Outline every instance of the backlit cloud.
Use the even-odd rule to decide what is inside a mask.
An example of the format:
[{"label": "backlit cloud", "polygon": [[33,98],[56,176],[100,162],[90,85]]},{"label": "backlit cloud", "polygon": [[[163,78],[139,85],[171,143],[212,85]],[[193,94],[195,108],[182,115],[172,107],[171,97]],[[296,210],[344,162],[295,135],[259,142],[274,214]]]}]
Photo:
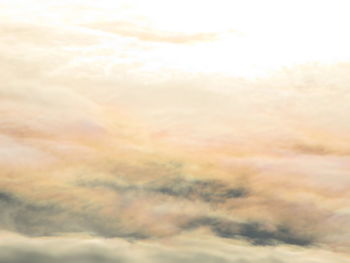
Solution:
[{"label": "backlit cloud", "polygon": [[172,3],[158,0],[144,1],[14,1],[0,0],[0,171],[0,263],[35,262],[241,262],[320,262],[345,263],[349,255],[350,204],[349,153],[350,112],[349,77],[350,64],[349,41],[346,36],[349,20],[346,1],[261,1],[179,1]]}]

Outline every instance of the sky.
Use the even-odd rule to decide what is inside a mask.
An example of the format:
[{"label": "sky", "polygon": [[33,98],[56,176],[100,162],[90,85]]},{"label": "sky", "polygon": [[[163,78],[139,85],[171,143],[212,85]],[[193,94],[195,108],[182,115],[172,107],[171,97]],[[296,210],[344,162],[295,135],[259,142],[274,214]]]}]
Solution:
[{"label": "sky", "polygon": [[100,262],[141,263],[198,263],[350,263],[350,96],[349,3],[341,0],[264,0],[180,0],[176,1],[148,0],[95,1],[91,0],[0,0],[0,263],[95,263]]}]

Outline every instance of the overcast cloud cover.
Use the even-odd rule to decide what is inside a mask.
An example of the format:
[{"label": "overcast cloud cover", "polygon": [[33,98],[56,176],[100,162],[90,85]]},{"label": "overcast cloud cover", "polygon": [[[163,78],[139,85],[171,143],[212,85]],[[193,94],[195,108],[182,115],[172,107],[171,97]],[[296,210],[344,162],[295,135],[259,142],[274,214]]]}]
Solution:
[{"label": "overcast cloud cover", "polygon": [[350,263],[350,119],[350,40],[347,36],[349,21],[347,1],[224,1],[177,1],[139,0],[106,1],[0,0],[0,263],[112,262],[265,263]]}]

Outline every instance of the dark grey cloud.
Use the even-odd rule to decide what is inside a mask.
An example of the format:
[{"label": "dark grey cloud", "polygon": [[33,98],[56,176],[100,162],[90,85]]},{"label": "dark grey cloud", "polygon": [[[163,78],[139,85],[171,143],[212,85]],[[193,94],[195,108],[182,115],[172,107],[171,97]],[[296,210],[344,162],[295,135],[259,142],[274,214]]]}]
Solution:
[{"label": "dark grey cloud", "polygon": [[204,226],[209,227],[217,236],[225,238],[236,239],[245,239],[255,245],[269,245],[288,244],[300,246],[307,246],[314,245],[316,242],[315,238],[302,233],[298,233],[289,226],[281,224],[273,227],[272,229],[267,227],[263,222],[236,222],[232,220],[213,217],[201,217],[191,221],[183,227],[186,229],[193,229]]},{"label": "dark grey cloud", "polygon": [[188,180],[184,178],[180,177],[176,177],[162,181],[152,183],[152,185],[149,185],[149,189],[156,192],[181,198],[185,198],[193,200],[197,200],[198,199],[207,202],[224,202],[229,199],[233,198],[237,198],[246,197],[248,194],[248,189],[241,187],[231,187],[223,182],[221,182],[218,180]]},{"label": "dark grey cloud", "polygon": [[62,222],[57,222],[56,217],[64,211],[57,205],[43,201],[39,202],[32,202],[10,192],[0,191],[0,227],[4,229],[16,231],[24,234],[36,236],[49,235],[52,230],[56,228],[56,231],[62,230],[61,229]]},{"label": "dark grey cloud", "polygon": [[[109,238],[122,238],[129,241],[160,239],[166,237],[173,237],[179,234],[203,227],[210,228],[213,234],[218,237],[235,240],[246,240],[252,244],[259,246],[287,244],[305,247],[316,245],[323,242],[322,237],[326,235],[310,225],[305,225],[305,222],[316,223],[324,222],[324,219],[316,219],[316,213],[321,213],[315,207],[287,202],[265,196],[255,190],[251,184],[236,184],[214,179],[200,179],[190,176],[183,164],[174,162],[158,162],[129,167],[120,167],[115,162],[102,171],[97,166],[100,176],[89,177],[89,174],[73,178],[68,189],[76,190],[80,194],[70,196],[74,202],[73,206],[60,198],[38,199],[28,197],[31,195],[21,195],[18,191],[14,192],[0,191],[0,229],[16,232],[29,236],[36,237],[62,235],[69,233],[86,233],[91,236]],[[274,217],[272,221],[267,219],[265,215],[259,216],[254,215],[250,218],[241,214],[240,208],[256,206],[266,214],[272,213],[280,207],[290,212],[283,217]],[[304,213],[299,215],[300,219],[291,214],[298,209]],[[292,216],[290,221],[285,216]],[[153,177],[148,175],[157,174]]]},{"label": "dark grey cloud", "polygon": [[[89,187],[99,187],[108,188],[119,193],[132,192],[140,192],[146,196],[150,194],[158,194],[170,196],[181,199],[185,199],[189,201],[201,201],[207,203],[211,203],[224,202],[232,198],[242,198],[249,197],[247,188],[237,187],[233,187],[217,180],[201,180],[187,179],[182,176],[175,176],[177,177],[158,179],[143,185],[123,184],[119,184],[114,182],[98,181],[93,181],[87,182],[83,185]],[[203,216],[196,218],[187,220],[181,229],[186,231],[205,226],[210,228],[217,237],[233,239],[245,239],[255,245],[262,246],[268,245],[289,244],[299,246],[309,246],[317,243],[315,237],[305,234],[293,230],[293,226],[289,226],[285,224],[277,224],[271,227],[267,227],[267,223],[263,221],[259,222],[236,222],[234,220],[208,216]]]},{"label": "dark grey cloud", "polygon": [[[298,222],[291,221],[290,224],[278,223],[284,221],[276,219],[272,226],[261,217],[258,221],[251,222],[246,219],[239,221],[230,217],[231,203],[226,201],[237,200],[241,204],[257,197],[257,193],[244,186],[227,183],[223,181],[210,179],[196,179],[188,177],[180,163],[165,164],[161,163],[151,165],[146,169],[125,169],[126,175],[122,176],[122,169],[111,170],[107,180],[85,177],[75,180],[74,189],[83,189],[85,194],[91,193],[93,197],[103,192],[109,194],[106,200],[109,206],[104,206],[101,199],[90,203],[85,198],[78,210],[74,210],[57,202],[34,201],[8,192],[0,192],[0,228],[31,236],[51,236],[60,233],[84,232],[94,236],[99,236],[107,238],[123,238],[127,240],[134,240],[160,238],[166,236],[173,236],[177,234],[202,227],[209,227],[217,237],[232,239],[244,239],[255,245],[263,246],[267,245],[290,244],[300,246],[310,246],[316,244],[318,239],[308,233],[303,234],[298,226]],[[175,204],[188,204],[193,212],[185,211],[177,211],[174,217],[173,211],[162,208],[165,216],[157,216],[158,206],[167,207]],[[151,179],[147,176],[133,180],[129,178],[142,171],[146,173],[157,172],[157,179]],[[165,224],[172,231],[165,231],[153,226]],[[220,218],[215,215],[216,211],[222,212],[228,216],[225,218]],[[133,205],[142,201],[148,202],[145,208]],[[199,204],[203,205],[204,210],[196,210],[195,207]],[[133,213],[133,219],[123,215]],[[115,207],[109,202],[115,198]],[[204,211],[210,211],[208,215],[204,216]],[[103,213],[103,209],[107,209],[107,214]],[[148,217],[144,220],[144,214]],[[179,209],[177,205],[174,209]]]},{"label": "dark grey cloud", "polygon": [[[252,193],[249,192],[247,188],[239,187],[234,187],[218,180],[189,179],[184,176],[178,175],[169,178],[167,177],[158,179],[142,184],[135,184],[124,182],[94,180],[94,181],[79,182],[80,186],[91,188],[100,187],[109,189],[121,195],[134,194],[139,194],[146,199],[155,194],[173,197],[181,202],[181,199],[191,202],[202,202],[206,204],[215,204],[225,202],[230,199],[245,198],[251,197]],[[211,215],[195,217],[190,216],[180,223],[174,223],[179,229],[179,231],[187,231],[203,227],[209,227],[215,235],[222,238],[235,239],[243,239],[249,241],[251,244],[259,246],[287,244],[305,247],[315,245],[318,241],[316,237],[309,233],[303,233],[292,225],[288,225],[284,223],[276,223],[272,225],[261,219],[261,221],[235,221],[229,218],[221,218]],[[148,238],[157,236],[149,236],[140,232],[125,232],[118,230],[119,236],[132,236],[135,238]],[[109,228],[102,229],[99,232],[106,236],[113,236]]]},{"label": "dark grey cloud", "polygon": [[79,212],[68,209],[63,207],[57,203],[29,200],[4,191],[0,193],[0,229],[12,231],[31,236],[52,236],[60,233],[83,232],[87,232],[93,235],[106,237],[110,238],[115,237],[122,237],[128,239],[143,239],[149,236],[141,231],[132,229],[127,226],[118,224],[118,222],[112,222],[108,219],[104,218],[95,209],[89,209]]},{"label": "dark grey cloud", "polygon": [[123,183],[123,184],[112,181],[105,181],[97,180],[93,181],[79,182],[78,185],[89,187],[105,187],[117,192],[138,191],[148,193],[153,193],[191,200],[198,200],[211,203],[224,202],[233,198],[246,198],[249,194],[247,187],[238,186],[234,187],[218,180],[188,179],[183,176],[177,176],[175,177],[168,177],[159,179],[143,184],[135,184]]}]

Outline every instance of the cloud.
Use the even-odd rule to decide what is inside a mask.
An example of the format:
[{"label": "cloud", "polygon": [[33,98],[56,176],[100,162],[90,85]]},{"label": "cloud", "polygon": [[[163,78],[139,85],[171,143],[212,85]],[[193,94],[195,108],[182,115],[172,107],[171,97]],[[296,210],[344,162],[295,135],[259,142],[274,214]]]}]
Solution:
[{"label": "cloud", "polygon": [[60,235],[66,233],[73,233],[86,232],[94,235],[106,237],[123,237],[127,239],[144,239],[147,235],[126,225],[118,225],[118,222],[110,223],[108,219],[102,218],[102,215],[96,214],[91,210],[87,209],[81,212],[68,209],[62,206],[62,204],[52,201],[37,201],[25,199],[6,192],[0,192],[0,205],[1,211],[0,228],[16,232],[30,236],[47,236]]},{"label": "cloud", "polygon": [[143,41],[159,42],[163,42],[177,44],[184,44],[207,41],[212,41],[218,38],[218,34],[210,32],[206,33],[197,33],[187,34],[175,32],[165,32],[157,30],[140,25],[133,24],[129,22],[122,21],[120,22],[106,22],[97,24],[85,25],[89,28],[100,30],[106,32],[111,32],[111,33],[128,37],[133,37]]},{"label": "cloud", "polygon": [[57,222],[55,218],[58,215],[62,212],[58,205],[54,205],[49,203],[41,202],[41,204],[24,200],[18,197],[11,193],[5,192],[0,192],[0,212],[1,216],[0,223],[1,228],[14,231],[18,231],[19,233],[26,234],[34,236],[50,235],[52,229],[56,228],[60,228],[61,222]]},{"label": "cloud", "polygon": [[223,183],[217,180],[187,180],[183,178],[179,177],[177,178],[168,178],[162,182],[154,182],[150,183],[150,189],[153,191],[172,196],[196,200],[197,199],[207,202],[224,202],[232,198],[239,198],[247,196],[247,190],[242,187],[230,187]]},{"label": "cloud", "polygon": [[189,235],[173,240],[168,240],[174,245],[170,246],[153,242],[128,242],[118,239],[110,239],[110,240],[91,238],[68,238],[30,239],[19,236],[9,236],[1,239],[0,250],[0,263],[21,263],[28,262],[43,263],[50,262],[54,263],[63,261],[68,263],[83,262],[95,263],[100,262],[118,262],[122,263],[137,262],[155,263],[159,262],[166,263],[180,262],[192,263],[201,262],[208,263],[225,262],[230,263],[253,262],[251,263],[260,262],[269,263],[274,262],[285,263],[298,262],[309,263],[317,261],[321,263],[332,262],[343,263],[347,262],[346,256],[331,252],[324,251],[320,249],[292,249],[288,246],[274,247],[256,247],[248,246],[243,243],[228,243],[216,238],[197,233],[197,237]]},{"label": "cloud", "polygon": [[226,184],[217,180],[213,180],[187,179],[181,176],[173,177],[174,178],[167,176],[166,178],[154,180],[144,185],[122,185],[117,183],[100,181],[84,182],[78,185],[90,187],[104,187],[109,188],[118,192],[135,191],[153,193],[159,193],[159,194],[172,196],[178,198],[188,199],[193,201],[198,200],[206,202],[224,202],[229,200],[232,198],[245,198],[248,194],[248,190],[241,186],[235,187],[230,187]]},{"label": "cloud", "polygon": [[62,241],[55,242],[57,246],[56,249],[49,244],[48,245],[43,242],[39,246],[38,244],[34,245],[27,241],[13,246],[2,246],[0,249],[0,263],[22,263],[26,262],[31,263],[45,263],[49,262],[52,263],[65,262],[69,263],[78,262],[94,263],[101,262],[131,262],[123,256],[120,256],[105,248],[98,246],[86,244],[80,244],[76,242],[72,242],[68,240],[68,242],[74,247],[70,249],[64,246]]},{"label": "cloud", "polygon": [[[112,238],[119,237],[128,240],[145,240],[176,236],[194,229],[207,227],[218,237],[236,240],[247,240],[255,245],[272,245],[291,244],[299,246],[328,245],[340,244],[338,240],[346,239],[342,230],[348,223],[335,220],[340,202],[347,203],[344,194],[338,193],[336,197],[328,198],[330,207],[322,207],[323,190],[318,190],[314,187],[303,189],[297,181],[286,188],[285,183],[293,182],[296,178],[284,179],[274,177],[273,168],[278,172],[283,171],[275,162],[263,161],[264,169],[270,171],[268,177],[257,170],[248,170],[242,175],[242,168],[234,170],[232,164],[227,168],[221,167],[222,178],[218,179],[217,170],[204,165],[196,166],[194,161],[184,160],[180,161],[158,155],[152,157],[141,154],[134,160],[129,158],[137,156],[133,153],[123,160],[107,159],[103,155],[99,162],[95,159],[68,163],[55,163],[41,174],[36,169],[17,170],[9,169],[12,173],[16,171],[15,182],[11,173],[2,177],[1,228],[32,236],[58,236],[70,233],[88,233],[93,236]],[[298,200],[298,194],[303,194],[308,191],[309,201]],[[255,162],[244,164],[250,166]]]},{"label": "cloud", "polygon": [[[28,236],[22,247],[5,247],[0,254],[5,263],[18,260],[84,262],[129,260],[133,250],[126,255],[110,254],[113,249],[103,248],[90,252],[82,241],[82,250],[56,251],[62,244],[47,249],[45,239],[85,235],[91,240],[145,244],[155,249],[130,262],[293,262],[307,262],[333,248],[348,253],[350,242],[348,234],[349,224],[349,117],[350,113],[348,89],[350,63],[314,64],[292,66],[258,79],[237,78],[232,72],[243,67],[255,71],[245,61],[270,63],[269,57],[258,56],[266,47],[266,43],[240,40],[216,31],[207,33],[190,29],[191,33],[178,32],[131,19],[128,15],[115,22],[115,9],[108,10],[109,16],[104,17],[107,8],[91,2],[84,7],[74,5],[72,16],[68,2],[59,8],[43,2],[29,12],[29,4],[1,10],[5,17],[0,26],[0,68],[3,84],[0,88],[0,228]],[[205,242],[191,242],[191,238],[202,231],[206,233],[205,238],[216,241],[204,248]],[[171,242],[184,236],[184,249],[171,248]],[[231,250],[230,245],[242,242],[247,247]],[[319,262],[344,262],[320,258]],[[282,251],[282,255],[274,256],[274,251]],[[302,251],[300,258],[292,250]],[[220,246],[227,250],[223,256]]]},{"label": "cloud", "polygon": [[199,227],[208,226],[217,236],[226,238],[235,239],[243,238],[255,245],[275,245],[283,243],[301,246],[307,246],[311,245],[315,242],[314,237],[306,236],[302,233],[296,233],[287,226],[281,225],[271,227],[264,226],[264,223],[254,222],[245,222],[243,223],[230,220],[210,217],[200,217],[189,222],[185,227],[187,229],[194,229]]}]

